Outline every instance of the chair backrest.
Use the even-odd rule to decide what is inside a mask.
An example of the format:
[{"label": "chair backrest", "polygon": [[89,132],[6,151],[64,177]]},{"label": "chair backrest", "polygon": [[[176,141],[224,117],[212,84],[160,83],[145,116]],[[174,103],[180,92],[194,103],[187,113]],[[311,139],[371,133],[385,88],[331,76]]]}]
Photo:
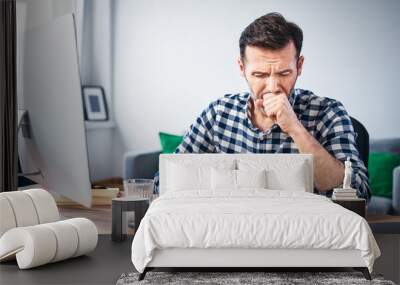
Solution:
[{"label": "chair backrest", "polygon": [[361,158],[364,163],[364,165],[368,168],[369,145],[369,135],[367,129],[356,119],[350,116],[354,130],[357,134],[356,139],[356,146]]},{"label": "chair backrest", "polygon": [[133,179],[138,178],[153,179],[156,172],[158,171],[160,150],[155,152],[150,152],[136,155],[132,157],[130,165],[131,169],[126,172],[130,172],[128,177],[123,177],[126,179],[132,178]]}]

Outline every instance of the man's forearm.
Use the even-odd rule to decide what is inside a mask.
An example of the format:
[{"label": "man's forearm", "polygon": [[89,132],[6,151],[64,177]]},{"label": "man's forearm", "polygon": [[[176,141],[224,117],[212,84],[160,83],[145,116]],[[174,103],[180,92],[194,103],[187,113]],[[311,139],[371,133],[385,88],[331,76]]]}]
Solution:
[{"label": "man's forearm", "polygon": [[298,148],[300,153],[308,153],[313,154],[314,158],[314,182],[315,186],[319,191],[324,192],[338,186],[342,183],[344,176],[344,168],[343,163],[338,160],[331,155],[303,126],[299,126],[296,130],[289,134],[292,138]]}]

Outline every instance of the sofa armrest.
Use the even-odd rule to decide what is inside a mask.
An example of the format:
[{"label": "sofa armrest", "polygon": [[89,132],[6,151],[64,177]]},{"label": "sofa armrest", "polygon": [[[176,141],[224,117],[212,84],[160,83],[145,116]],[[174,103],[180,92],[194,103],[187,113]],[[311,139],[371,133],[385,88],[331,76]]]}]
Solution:
[{"label": "sofa armrest", "polygon": [[144,152],[137,152],[134,151],[125,153],[124,157],[123,168],[123,179],[130,179],[139,178],[154,179],[154,174],[158,171],[159,163],[159,156],[162,151]]},{"label": "sofa armrest", "polygon": [[400,166],[397,166],[393,171],[393,181],[392,202],[394,213],[400,215]]}]

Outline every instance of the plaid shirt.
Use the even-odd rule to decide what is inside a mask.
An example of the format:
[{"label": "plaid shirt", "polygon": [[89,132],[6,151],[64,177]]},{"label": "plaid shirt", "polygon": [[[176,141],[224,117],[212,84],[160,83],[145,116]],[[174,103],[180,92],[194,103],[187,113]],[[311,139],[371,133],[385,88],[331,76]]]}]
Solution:
[{"label": "plaid shirt", "polygon": [[[300,153],[292,138],[282,131],[278,125],[274,124],[268,131],[264,132],[254,126],[248,116],[248,103],[250,96],[250,93],[229,94],[211,103],[200,115],[190,127],[183,140],[174,153]],[[352,164],[353,172],[351,186],[356,189],[359,197],[370,198],[367,170],[356,148],[355,133],[349,116],[341,103],[333,99],[316,96],[310,91],[295,88],[288,99],[299,120],[309,132],[329,153],[342,162],[349,158]],[[158,172],[155,177],[155,190],[158,194]]]}]

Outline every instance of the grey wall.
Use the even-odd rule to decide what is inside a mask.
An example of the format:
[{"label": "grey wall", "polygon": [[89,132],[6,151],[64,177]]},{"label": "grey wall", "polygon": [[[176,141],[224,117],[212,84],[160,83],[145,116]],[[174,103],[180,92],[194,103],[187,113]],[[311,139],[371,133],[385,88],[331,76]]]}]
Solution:
[{"label": "grey wall", "polygon": [[289,1],[285,0],[273,1],[260,0],[255,1],[227,0],[223,1],[135,0],[118,0],[116,10],[114,85],[114,105],[117,123],[121,131],[126,150],[159,149],[157,132],[161,130],[176,133],[183,133],[210,101],[230,92],[247,91],[247,86],[240,76],[236,61],[238,54],[238,39],[242,30],[255,18],[271,11],[277,11],[301,26],[305,35],[303,53],[305,57],[304,72],[296,86],[311,90],[318,95],[338,99],[344,104],[350,114],[364,123],[373,138],[400,136],[399,116],[400,97],[397,90],[400,61],[399,51],[400,41],[400,17],[400,0],[373,1],[369,0],[335,1]]}]

